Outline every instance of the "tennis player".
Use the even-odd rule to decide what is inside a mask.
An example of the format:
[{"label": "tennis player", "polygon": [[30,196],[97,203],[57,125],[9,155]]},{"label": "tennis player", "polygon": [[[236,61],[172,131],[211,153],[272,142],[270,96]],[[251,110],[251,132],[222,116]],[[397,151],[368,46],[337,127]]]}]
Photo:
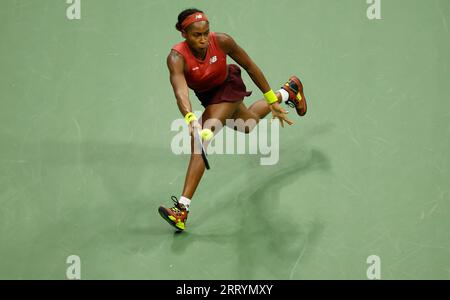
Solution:
[{"label": "tennis player", "polygon": [[[273,118],[278,118],[283,128],[285,122],[290,125],[294,123],[286,117],[287,111],[281,107],[279,103],[283,102],[296,109],[299,116],[304,116],[307,110],[307,105],[301,81],[295,76],[291,76],[287,83],[275,93],[269,85],[264,75],[260,69],[230,35],[223,33],[210,32],[210,25],[207,17],[203,11],[192,8],[183,11],[179,14],[176,28],[185,40],[173,46],[167,58],[167,63],[170,74],[170,80],[177,102],[178,107],[188,126],[191,134],[191,151],[194,145],[192,134],[194,129],[201,129],[203,124],[208,120],[212,121],[209,127],[217,135],[214,124],[220,129],[224,126],[227,119],[255,120],[255,124],[271,112]],[[179,200],[173,195],[172,199],[175,205],[170,208],[159,206],[159,213],[166,221],[180,231],[185,229],[191,201],[205,169],[205,165],[200,154],[196,154],[192,151],[185,179],[183,191]],[[241,67],[245,70],[264,96],[264,99],[258,100],[248,107],[243,103],[243,99],[251,94],[247,89],[241,77]],[[205,109],[199,121],[192,111],[188,88],[192,89]],[[254,129],[247,126],[233,129],[247,133]],[[241,66],[227,64],[227,55]]]}]

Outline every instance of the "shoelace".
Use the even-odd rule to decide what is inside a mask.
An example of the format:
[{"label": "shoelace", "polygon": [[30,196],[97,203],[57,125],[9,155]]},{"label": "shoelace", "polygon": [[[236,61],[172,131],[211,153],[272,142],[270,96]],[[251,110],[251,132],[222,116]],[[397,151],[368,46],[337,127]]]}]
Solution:
[{"label": "shoelace", "polygon": [[299,91],[299,89],[296,83],[292,81],[291,81],[287,83],[288,85],[294,92],[296,95]]},{"label": "shoelace", "polygon": [[171,210],[175,212],[175,213],[179,213],[181,212],[179,208],[179,204],[178,200],[176,196],[171,196],[171,200],[174,202],[175,206],[171,207]]},{"label": "shoelace", "polygon": [[292,108],[296,108],[296,107],[293,101],[291,100],[286,100],[285,103]]}]

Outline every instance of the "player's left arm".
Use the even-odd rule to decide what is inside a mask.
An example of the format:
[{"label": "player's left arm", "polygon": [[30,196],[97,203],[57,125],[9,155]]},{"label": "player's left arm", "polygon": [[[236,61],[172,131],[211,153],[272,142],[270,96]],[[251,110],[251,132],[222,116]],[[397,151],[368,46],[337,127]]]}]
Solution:
[{"label": "player's left arm", "polygon": [[261,70],[241,47],[236,43],[232,37],[224,33],[216,33],[217,40],[221,49],[243,68],[244,68],[254,82],[264,95],[267,101],[270,102],[270,108],[272,112],[273,118],[279,118],[282,126],[284,127],[283,122],[284,120],[290,125],[294,123],[285,117],[288,112],[279,105],[278,100],[275,95]]},{"label": "player's left arm", "polygon": [[268,92],[271,89],[262,71],[254,62],[245,51],[235,41],[232,37],[225,33],[216,33],[217,39],[222,50],[241,66],[249,75],[258,88],[264,93]]}]

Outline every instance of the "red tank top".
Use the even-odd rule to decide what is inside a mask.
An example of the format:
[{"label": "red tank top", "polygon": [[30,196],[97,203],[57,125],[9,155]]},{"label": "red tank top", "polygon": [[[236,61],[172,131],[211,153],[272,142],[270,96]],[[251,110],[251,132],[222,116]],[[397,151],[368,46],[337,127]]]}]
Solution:
[{"label": "red tank top", "polygon": [[183,56],[186,64],[184,74],[189,87],[196,92],[205,92],[223,83],[227,77],[227,66],[226,55],[220,47],[217,41],[215,32],[211,32],[206,56],[204,60],[201,60],[195,57],[190,50],[186,42],[187,41],[181,42],[172,47],[172,50],[175,50]]}]

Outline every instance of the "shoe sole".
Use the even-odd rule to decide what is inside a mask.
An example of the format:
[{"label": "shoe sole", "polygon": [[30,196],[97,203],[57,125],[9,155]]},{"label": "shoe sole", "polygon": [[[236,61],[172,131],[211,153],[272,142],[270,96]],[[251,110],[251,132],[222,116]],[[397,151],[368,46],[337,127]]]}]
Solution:
[{"label": "shoe sole", "polygon": [[167,214],[166,210],[162,207],[159,207],[158,211],[162,218],[165,220],[171,225],[178,231],[182,231],[184,230],[180,228],[175,225],[172,220],[170,220],[168,215]]},{"label": "shoe sole", "polygon": [[303,101],[304,101],[304,105],[305,107],[303,115],[300,110],[296,108],[296,110],[299,116],[303,116],[306,115],[307,109],[307,103],[305,95],[304,97],[303,89],[303,85],[301,81],[297,76],[293,76],[300,84],[299,88],[299,92],[301,96]]},{"label": "shoe sole", "polygon": [[306,115],[307,111],[307,103],[306,98],[303,93],[304,92],[300,92],[300,94],[304,103],[304,110],[303,114],[299,109],[296,108],[297,112],[300,116],[302,116]]}]

